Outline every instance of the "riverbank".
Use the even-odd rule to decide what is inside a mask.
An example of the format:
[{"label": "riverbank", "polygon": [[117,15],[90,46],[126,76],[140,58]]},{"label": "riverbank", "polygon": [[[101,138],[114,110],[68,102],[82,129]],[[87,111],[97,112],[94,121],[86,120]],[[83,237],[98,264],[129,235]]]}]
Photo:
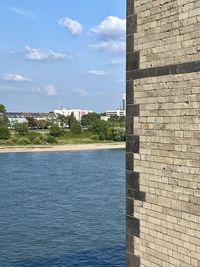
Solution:
[{"label": "riverbank", "polygon": [[110,149],[125,149],[125,143],[123,142],[119,142],[121,143],[107,143],[79,144],[56,145],[48,146],[50,145],[40,146],[11,146],[1,146],[0,149],[0,153],[17,153],[36,152],[57,152],[72,151],[91,150]]}]

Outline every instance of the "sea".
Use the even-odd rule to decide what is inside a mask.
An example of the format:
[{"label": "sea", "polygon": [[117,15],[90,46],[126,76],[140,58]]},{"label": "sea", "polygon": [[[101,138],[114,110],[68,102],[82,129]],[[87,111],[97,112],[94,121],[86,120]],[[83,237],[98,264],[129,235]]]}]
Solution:
[{"label": "sea", "polygon": [[75,266],[86,267],[125,267],[125,168],[124,164],[125,160],[124,150],[118,150],[101,150],[69,152],[18,153],[0,154],[0,267],[71,267]]}]

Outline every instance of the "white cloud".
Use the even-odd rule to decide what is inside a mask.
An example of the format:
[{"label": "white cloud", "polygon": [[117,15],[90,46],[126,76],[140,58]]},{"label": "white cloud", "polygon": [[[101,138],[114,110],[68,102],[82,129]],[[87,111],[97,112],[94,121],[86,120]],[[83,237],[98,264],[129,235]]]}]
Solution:
[{"label": "white cloud", "polygon": [[76,87],[78,88],[73,88],[72,91],[72,93],[80,97],[83,97],[88,96],[88,92],[84,89],[80,88]]},{"label": "white cloud", "polygon": [[97,51],[101,51],[105,52],[109,54],[121,53],[125,53],[126,47],[125,41],[109,40],[107,41],[103,41],[99,43],[90,45],[90,47],[96,50]]},{"label": "white cloud", "polygon": [[88,74],[96,76],[104,76],[109,74],[103,70],[91,70],[86,72],[88,73]]},{"label": "white cloud", "polygon": [[17,86],[13,86],[9,84],[3,84],[1,85],[0,86],[0,92],[13,92],[20,93],[20,92],[32,94],[40,94],[50,96],[54,96],[58,94],[58,92],[56,88],[52,84],[44,85],[38,85],[40,86],[35,85],[27,86],[23,85]]},{"label": "white cloud", "polygon": [[81,24],[79,22],[66,17],[64,17],[59,20],[59,24],[65,28],[74,36],[79,36],[81,33],[83,28]]},{"label": "white cloud", "polygon": [[126,21],[125,19],[121,19],[118,17],[113,16],[109,16],[97,26],[92,28],[91,31],[101,39],[105,40],[106,39],[118,39],[123,37],[123,38],[125,37],[126,29]]},{"label": "white cloud", "polygon": [[17,74],[8,74],[4,76],[4,80],[7,81],[24,82],[28,82],[32,81],[32,80],[21,75]]},{"label": "white cloud", "polygon": [[58,92],[56,88],[52,84],[48,84],[50,85],[39,86],[34,89],[39,93],[44,94],[50,96],[54,96],[58,94]]},{"label": "white cloud", "polygon": [[22,92],[25,91],[21,88],[15,87],[16,86],[7,85],[3,84],[5,85],[0,85],[0,92]]},{"label": "white cloud", "polygon": [[32,48],[28,46],[25,47],[26,51],[26,58],[29,60],[36,61],[40,61],[57,60],[61,60],[66,58],[66,57],[70,59],[71,57],[66,55],[66,54],[62,52],[58,52],[53,50],[44,50],[40,49]]},{"label": "white cloud", "polygon": [[119,59],[121,58],[117,59],[112,59],[109,63],[108,61],[108,65],[114,65],[112,66],[119,65],[125,64],[125,59]]},{"label": "white cloud", "polygon": [[7,9],[18,15],[23,16],[21,17],[32,19],[36,18],[36,14],[33,13],[33,12],[26,10],[10,6],[8,7],[7,8]]},{"label": "white cloud", "polygon": [[[91,31],[94,35],[98,37],[99,41],[95,44],[92,44],[89,46],[97,51],[102,51],[107,53],[108,54],[116,54],[125,53],[126,46],[125,43],[126,23],[126,19],[121,19],[118,17],[113,16],[109,16],[98,25],[92,28]],[[117,63],[115,62],[111,65],[116,65]]]}]

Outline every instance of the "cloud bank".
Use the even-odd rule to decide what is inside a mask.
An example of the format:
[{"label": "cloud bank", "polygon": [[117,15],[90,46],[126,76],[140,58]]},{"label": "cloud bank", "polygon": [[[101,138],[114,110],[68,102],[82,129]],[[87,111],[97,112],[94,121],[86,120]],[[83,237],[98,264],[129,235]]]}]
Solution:
[{"label": "cloud bank", "polygon": [[48,96],[54,96],[58,95],[58,92],[54,85],[50,84],[46,85],[36,86],[27,87],[21,86],[14,86],[7,84],[4,84],[0,85],[0,92],[15,92],[19,93],[21,92],[25,93],[40,94]]},{"label": "cloud bank", "polygon": [[84,89],[77,87],[75,88],[73,88],[72,91],[73,94],[80,97],[84,97],[88,96],[88,92]]},{"label": "cloud bank", "polygon": [[126,25],[126,21],[125,19],[121,19],[118,17],[113,16],[109,16],[98,25],[92,28],[91,31],[99,40],[99,42],[95,44],[91,44],[90,47],[97,51],[101,51],[105,52],[109,54],[116,54],[125,53],[125,46],[126,48],[125,41]]},{"label": "cloud bank", "polygon": [[35,92],[36,91],[39,93],[44,94],[48,96],[54,96],[58,94],[58,92],[54,85],[50,84],[49,85],[39,86],[35,88]]},{"label": "cloud bank", "polygon": [[114,39],[118,39],[125,36],[126,28],[126,21],[125,19],[121,19],[118,17],[113,16],[109,16],[98,25],[92,28],[91,30],[93,34],[97,35],[100,39],[107,40]]},{"label": "cloud bank", "polygon": [[6,74],[3,79],[6,81],[22,82],[31,82],[32,80],[21,75],[17,74]]},{"label": "cloud bank", "polygon": [[80,36],[81,33],[83,28],[81,24],[78,21],[70,19],[71,18],[64,17],[60,19],[59,22],[60,25],[65,28],[74,36]]},{"label": "cloud bank", "polygon": [[91,70],[86,72],[88,73],[88,74],[96,76],[105,76],[109,74],[103,70]]},{"label": "cloud bank", "polygon": [[27,46],[25,47],[26,51],[26,57],[28,60],[35,61],[44,61],[57,60],[61,60],[67,58],[65,57],[72,58],[66,55],[66,54],[62,52],[56,51],[49,49],[51,50],[45,50],[34,48],[29,47],[31,46]]},{"label": "cloud bank", "polygon": [[115,54],[124,53],[126,49],[126,45],[124,41],[120,41],[108,40],[110,41],[105,41],[95,44],[90,45],[90,47],[97,51],[101,51],[111,54]]},{"label": "cloud bank", "polygon": [[33,12],[26,10],[18,8],[11,6],[10,6],[6,8],[16,14],[25,18],[32,19],[36,18],[36,14],[33,13]]}]

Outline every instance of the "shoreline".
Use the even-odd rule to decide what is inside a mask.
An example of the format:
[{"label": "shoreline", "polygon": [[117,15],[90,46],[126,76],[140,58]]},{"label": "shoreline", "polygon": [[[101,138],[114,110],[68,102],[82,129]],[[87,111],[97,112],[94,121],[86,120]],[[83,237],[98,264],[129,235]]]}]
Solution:
[{"label": "shoreline", "polygon": [[69,144],[63,145],[43,146],[20,146],[11,147],[7,146],[3,147],[4,146],[0,147],[0,154],[7,153],[14,153],[43,152],[55,152],[80,151],[108,149],[125,149],[125,143],[106,143],[95,143],[93,144]]}]

